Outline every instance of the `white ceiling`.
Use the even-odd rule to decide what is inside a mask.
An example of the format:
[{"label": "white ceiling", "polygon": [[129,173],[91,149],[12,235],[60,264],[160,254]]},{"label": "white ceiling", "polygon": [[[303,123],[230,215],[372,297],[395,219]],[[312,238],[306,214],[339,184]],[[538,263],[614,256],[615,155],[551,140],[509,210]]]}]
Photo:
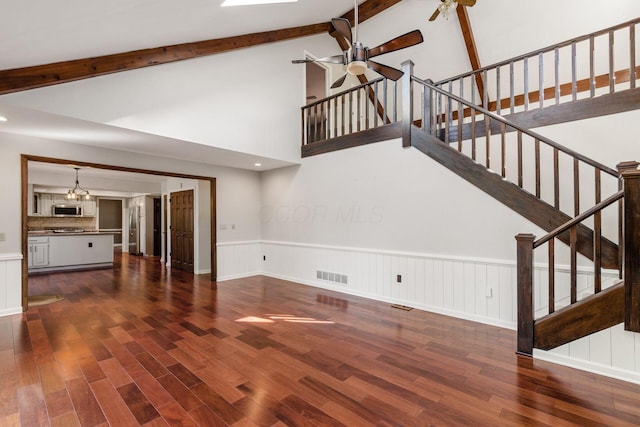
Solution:
[{"label": "white ceiling", "polygon": [[[6,122],[0,122],[0,131],[18,135],[30,136],[104,148],[117,149],[143,154],[152,154],[157,156],[223,166],[260,171],[293,165],[284,161],[175,139],[113,126],[61,116],[11,105],[0,105],[0,114],[11,118]],[[259,167],[254,165],[260,163]]]},{"label": "white ceiling", "polygon": [[7,69],[163,46],[327,22],[333,17],[340,16],[353,8],[353,0],[300,0],[295,3],[230,7],[219,7],[223,0],[66,0],[62,3],[48,0],[0,0],[0,52],[11,52],[11,55],[0,55],[0,69]]}]

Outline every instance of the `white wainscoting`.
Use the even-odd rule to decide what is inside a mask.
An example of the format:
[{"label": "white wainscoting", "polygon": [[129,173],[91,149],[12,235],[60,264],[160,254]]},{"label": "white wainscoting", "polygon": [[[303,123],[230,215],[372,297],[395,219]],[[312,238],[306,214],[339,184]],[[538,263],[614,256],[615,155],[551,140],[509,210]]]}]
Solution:
[{"label": "white wainscoting", "polygon": [[0,254],[0,316],[4,316],[22,313],[22,281],[21,272],[22,254]]},{"label": "white wainscoting", "polygon": [[243,241],[241,242],[229,242],[217,244],[217,280],[221,281],[261,274],[262,274],[262,243],[259,241]]},{"label": "white wainscoting", "polygon": [[[263,262],[262,274],[317,287],[399,304],[456,317],[512,329],[517,326],[516,264],[509,261],[340,247],[284,242],[264,241],[261,248],[267,259]],[[534,357],[584,370],[633,382],[640,382],[640,335],[624,331],[623,325],[618,325],[548,352],[536,350]],[[546,313],[547,285],[547,265],[535,265],[534,302],[538,316]],[[564,305],[568,290],[568,267],[560,266],[556,274],[556,310]],[[578,286],[580,298],[592,293],[592,272],[587,268],[579,268]],[[603,272],[603,289],[617,281],[616,272]],[[333,274],[333,281],[317,277],[318,271]],[[397,283],[397,275],[401,275],[402,283]],[[342,276],[346,276],[346,284],[341,282]]]},{"label": "white wainscoting", "polygon": [[[392,303],[396,303],[426,310],[512,329],[516,328],[516,309],[515,264],[511,262],[414,253],[398,252],[280,242],[265,241],[262,246],[267,259],[264,263],[263,274],[324,288]],[[318,271],[347,276],[347,283],[316,278]],[[397,283],[397,275],[401,275],[401,282]]]}]

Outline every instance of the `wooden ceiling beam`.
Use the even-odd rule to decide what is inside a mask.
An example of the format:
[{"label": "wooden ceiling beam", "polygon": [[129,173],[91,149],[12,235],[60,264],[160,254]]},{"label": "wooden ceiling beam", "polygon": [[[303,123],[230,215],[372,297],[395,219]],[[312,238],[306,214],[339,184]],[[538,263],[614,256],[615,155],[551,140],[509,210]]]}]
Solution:
[{"label": "wooden ceiling beam", "polygon": [[312,25],[243,35],[139,50],[96,57],[0,71],[0,95],[15,92],[53,85],[120,72],[215,54],[252,46],[319,34],[330,31],[332,27],[330,23],[321,23]]},{"label": "wooden ceiling beam", "polygon": [[[325,33],[334,30],[329,22],[296,27],[202,41],[186,43],[101,56],[6,70],[0,70],[0,95],[70,82],[120,72],[226,52],[237,49]],[[359,6],[359,22],[367,20],[402,0],[367,0]],[[353,20],[354,10],[342,15]]]},{"label": "wooden ceiling beam", "polygon": [[[359,23],[363,22],[373,17],[394,5],[400,2],[402,0],[367,0],[358,6],[358,13]],[[355,18],[355,10],[353,9],[348,12],[341,17],[346,18],[353,26]]]},{"label": "wooden ceiling beam", "polygon": [[[465,43],[472,70],[477,70],[481,68],[481,66],[471,25],[467,11],[465,6],[460,6],[456,8],[459,23]],[[476,74],[475,78],[481,102],[484,106],[484,82],[482,74]]]}]

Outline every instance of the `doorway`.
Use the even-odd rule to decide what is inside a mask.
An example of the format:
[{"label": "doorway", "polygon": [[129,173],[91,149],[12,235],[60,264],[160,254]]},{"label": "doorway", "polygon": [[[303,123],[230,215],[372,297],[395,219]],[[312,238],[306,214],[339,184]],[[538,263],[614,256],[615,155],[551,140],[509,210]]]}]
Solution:
[{"label": "doorway", "polygon": [[[327,97],[327,68],[320,64],[314,62],[310,62],[306,64],[305,75],[306,103],[309,104]],[[324,111],[318,112],[317,111],[308,118],[308,125],[310,128],[307,132],[311,139],[310,142],[326,139],[326,116]]]},{"label": "doorway", "polygon": [[[21,154],[20,158],[21,166],[21,199],[22,223],[21,227],[22,243],[22,253],[28,255],[28,227],[29,169],[28,165],[30,161],[58,165],[74,165],[87,168],[93,168],[110,171],[152,175],[177,178],[200,180],[209,182],[209,200],[210,222],[215,225],[210,228],[209,240],[211,269],[210,280],[215,283],[217,276],[217,247],[216,242],[217,238],[216,231],[216,178],[212,177],[173,172],[169,172],[119,166],[82,161]],[[24,255],[22,263],[21,273],[22,291],[22,308],[26,311],[28,307],[29,284],[28,277],[28,257]]]},{"label": "doorway", "polygon": [[170,210],[171,226],[170,230],[171,238],[171,267],[193,273],[194,269],[194,190],[186,190],[184,191],[170,193]]},{"label": "doorway", "polygon": [[98,210],[99,214],[98,219],[98,230],[101,232],[106,232],[113,233],[114,237],[114,247],[122,247],[122,199],[112,199],[98,198]]}]

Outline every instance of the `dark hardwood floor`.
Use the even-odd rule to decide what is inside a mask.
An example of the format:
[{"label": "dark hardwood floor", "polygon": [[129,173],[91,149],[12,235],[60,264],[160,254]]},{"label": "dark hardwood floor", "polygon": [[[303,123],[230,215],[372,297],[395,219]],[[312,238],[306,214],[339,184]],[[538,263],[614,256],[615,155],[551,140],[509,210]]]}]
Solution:
[{"label": "dark hardwood floor", "polygon": [[165,272],[155,260],[122,255],[115,269],[34,276],[29,278],[30,295],[60,293],[64,300],[30,309],[25,315],[0,318],[0,425],[42,426],[104,425],[303,426],[411,426],[434,425],[451,426],[548,425],[611,426],[640,425],[640,386],[514,355],[515,332],[415,310],[403,311],[378,302],[260,276],[211,284],[208,280],[177,271]]}]

